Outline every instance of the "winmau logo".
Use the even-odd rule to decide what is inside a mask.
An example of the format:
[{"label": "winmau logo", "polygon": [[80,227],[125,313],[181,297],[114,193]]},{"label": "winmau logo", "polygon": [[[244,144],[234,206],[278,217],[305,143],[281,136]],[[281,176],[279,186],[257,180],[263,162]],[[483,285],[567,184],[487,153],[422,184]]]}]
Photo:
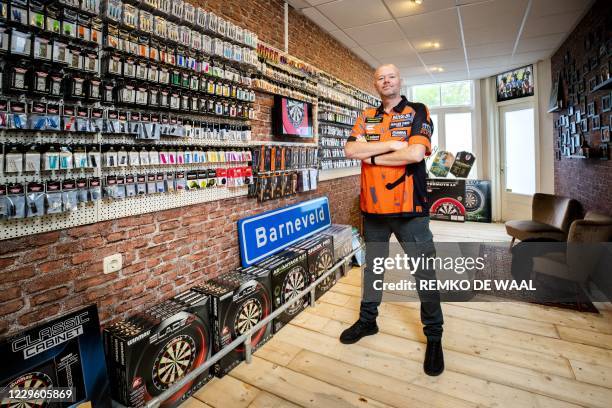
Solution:
[{"label": "winmau logo", "polygon": [[322,207],[315,210],[300,217],[275,226],[267,227],[259,227],[255,229],[256,241],[257,248],[261,248],[269,243],[275,242],[280,239],[287,238],[297,233],[302,229],[306,229],[314,225],[325,222],[325,213]]}]

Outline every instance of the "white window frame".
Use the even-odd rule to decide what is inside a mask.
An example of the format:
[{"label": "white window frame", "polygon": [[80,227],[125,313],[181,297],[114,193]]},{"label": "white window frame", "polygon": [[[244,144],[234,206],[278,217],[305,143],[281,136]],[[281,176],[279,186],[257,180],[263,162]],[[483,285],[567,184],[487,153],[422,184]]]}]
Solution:
[{"label": "white window frame", "polygon": [[[431,114],[436,114],[438,117],[438,126],[437,130],[438,136],[438,150],[445,150],[446,146],[446,138],[445,115],[451,113],[471,113],[472,145],[472,152],[476,157],[476,174],[470,174],[470,178],[482,179],[484,165],[482,143],[482,135],[480,129],[480,113],[477,107],[480,106],[480,92],[478,82],[473,80],[469,80],[471,92],[471,104],[467,105],[454,105],[435,107],[428,107]],[[408,99],[412,101],[413,90],[413,86],[407,86],[406,93]],[[440,85],[443,83],[433,83],[431,84],[418,84],[421,85]],[[453,81],[446,83],[459,82],[463,81]],[[454,154],[458,152],[451,152]]]}]

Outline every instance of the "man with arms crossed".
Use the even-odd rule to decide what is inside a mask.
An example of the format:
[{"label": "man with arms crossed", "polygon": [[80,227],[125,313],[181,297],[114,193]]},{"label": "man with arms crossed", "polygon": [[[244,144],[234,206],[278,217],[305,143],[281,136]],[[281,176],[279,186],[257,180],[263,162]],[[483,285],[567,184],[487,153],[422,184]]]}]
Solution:
[{"label": "man with arms crossed", "polygon": [[[359,116],[345,147],[346,157],[362,160],[360,205],[364,218],[364,235],[366,243],[366,265],[364,273],[364,287],[359,320],[341,334],[340,341],[345,344],[355,343],[365,336],[376,334],[378,330],[376,319],[382,296],[382,290],[373,291],[374,281],[383,279],[383,275],[373,274],[374,258],[388,258],[390,237],[393,232],[408,256],[420,256],[414,249],[417,244],[424,244],[429,248],[433,248],[433,237],[429,227],[429,206],[427,201],[425,156],[431,153],[430,138],[434,128],[427,107],[420,103],[410,102],[400,94],[401,81],[399,70],[393,65],[382,65],[375,72],[375,87],[382,100],[381,107],[367,109]],[[438,291],[419,291],[421,302],[421,319],[427,339],[427,346],[424,363],[424,373],[433,376],[441,374],[444,369],[443,353],[441,343],[443,318]],[[416,281],[435,279],[435,271],[421,269],[414,274]]]}]

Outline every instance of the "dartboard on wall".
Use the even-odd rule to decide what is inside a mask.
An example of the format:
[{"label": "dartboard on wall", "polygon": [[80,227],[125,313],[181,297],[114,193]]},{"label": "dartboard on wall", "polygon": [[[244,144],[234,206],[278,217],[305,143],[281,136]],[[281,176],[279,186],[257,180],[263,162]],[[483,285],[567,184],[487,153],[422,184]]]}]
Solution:
[{"label": "dartboard on wall", "polygon": [[[9,383],[1,392],[4,394],[9,391],[28,390],[38,390],[53,387],[54,383],[50,376],[40,371],[34,371],[20,376]],[[0,407],[5,408],[43,408],[49,406],[49,403],[44,399],[30,399],[10,400],[6,398],[0,402]]]}]

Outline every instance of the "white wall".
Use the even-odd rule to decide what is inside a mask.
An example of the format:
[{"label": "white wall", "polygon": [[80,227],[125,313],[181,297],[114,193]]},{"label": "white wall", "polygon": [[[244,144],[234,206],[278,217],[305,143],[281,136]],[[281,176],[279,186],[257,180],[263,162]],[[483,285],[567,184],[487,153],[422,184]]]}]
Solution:
[{"label": "white wall", "polygon": [[537,62],[537,87],[538,91],[537,100],[539,120],[539,124],[538,128],[540,145],[539,155],[540,161],[540,175],[539,192],[554,194],[554,149],[553,145],[554,141],[553,132],[553,114],[547,112],[552,83],[551,74],[551,61],[549,57],[548,59]]}]

